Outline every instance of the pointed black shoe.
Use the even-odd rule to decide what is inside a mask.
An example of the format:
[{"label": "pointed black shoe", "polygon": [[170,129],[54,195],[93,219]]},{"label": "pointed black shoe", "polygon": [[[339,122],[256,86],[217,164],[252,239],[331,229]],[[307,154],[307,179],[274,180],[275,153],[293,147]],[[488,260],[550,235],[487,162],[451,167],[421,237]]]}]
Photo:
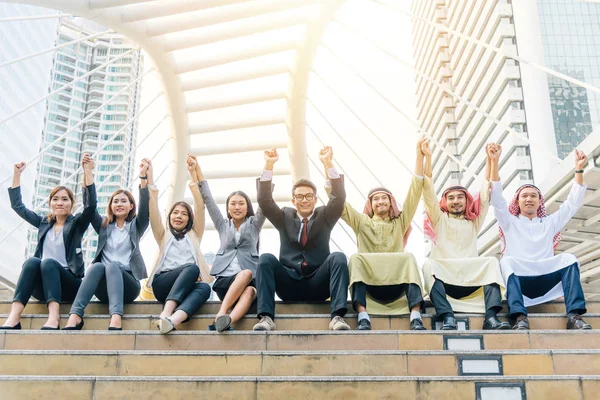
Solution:
[{"label": "pointed black shoe", "polygon": [[108,329],[108,331],[122,331],[122,328],[120,327],[113,327],[109,326]]},{"label": "pointed black shoe", "polygon": [[64,327],[63,330],[81,330],[83,328],[84,324],[84,320],[82,319],[76,326],[72,327]]},{"label": "pointed black shoe", "polygon": [[50,330],[55,331],[60,330],[60,326],[59,326],[55,328],[53,327],[43,326],[39,329],[42,330]]},{"label": "pointed black shoe", "polygon": [[410,323],[410,329],[413,330],[426,330],[426,329],[423,325],[422,320],[419,318],[414,318]]},{"label": "pointed black shoe", "polygon": [[456,330],[458,329],[456,319],[452,316],[448,316],[443,319],[441,330]]},{"label": "pointed black shoe", "polygon": [[495,316],[492,317],[488,318],[484,321],[483,328],[483,330],[506,330],[510,329],[510,323],[501,321]]},{"label": "pointed black shoe", "polygon": [[20,322],[15,325],[16,326],[9,327],[11,326],[1,326],[0,329],[3,330],[21,330],[21,323]]},{"label": "pointed black shoe", "polygon": [[365,318],[362,318],[358,323],[357,330],[371,330],[371,324],[369,320]]}]

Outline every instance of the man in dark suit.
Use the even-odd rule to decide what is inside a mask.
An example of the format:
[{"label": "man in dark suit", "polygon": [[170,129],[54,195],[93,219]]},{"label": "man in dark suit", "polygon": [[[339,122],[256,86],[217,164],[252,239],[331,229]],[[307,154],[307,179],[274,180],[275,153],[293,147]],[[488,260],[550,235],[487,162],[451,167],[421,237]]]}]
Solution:
[{"label": "man in dark suit", "polygon": [[278,160],[278,152],[274,149],[265,151],[265,167],[258,186],[258,203],[267,218],[280,233],[280,255],[279,260],[272,254],[260,255],[257,272],[258,312],[259,323],[254,326],[254,330],[265,331],[274,330],[275,302],[274,298],[275,292],[283,301],[324,301],[331,296],[331,321],[329,326],[330,330],[346,330],[350,329],[342,317],[346,314],[349,275],[346,256],[340,252],[330,253],[329,243],[331,232],[342,213],[346,196],[342,179],[332,164],[333,155],[331,147],[325,146],[318,155],[327,170],[332,189],[327,205],[315,208],[317,202],[316,187],[311,181],[303,179],[295,183],[292,189],[292,202],[295,208],[288,207],[280,208],[275,202],[272,195],[272,184],[273,166]]}]

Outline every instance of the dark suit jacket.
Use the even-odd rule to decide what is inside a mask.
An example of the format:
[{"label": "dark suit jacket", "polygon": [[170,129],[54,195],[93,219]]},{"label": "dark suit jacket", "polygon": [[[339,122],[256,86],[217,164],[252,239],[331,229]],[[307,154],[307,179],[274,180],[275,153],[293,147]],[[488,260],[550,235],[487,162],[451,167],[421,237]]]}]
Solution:
[{"label": "dark suit jacket", "polygon": [[[83,277],[84,273],[84,264],[82,248],[82,238],[90,223],[97,206],[97,202],[95,185],[93,184],[84,188],[84,208],[82,212],[75,215],[69,215],[65,223],[63,230],[63,238],[65,246],[66,258],[69,269],[76,277]],[[47,216],[38,214],[33,211],[26,208],[22,201],[20,187],[8,189],[12,209],[22,218],[27,222],[38,229],[38,242],[34,256],[42,259],[43,251],[43,245],[46,234],[52,229],[55,221],[49,221]]]},{"label": "dark suit jacket", "polygon": [[[129,235],[133,250],[130,262],[130,267],[133,275],[138,281],[147,278],[147,270],[139,248],[139,241],[149,225],[149,192],[148,188],[140,188],[139,193],[140,197],[136,216],[130,222],[129,231]],[[102,227],[102,223],[104,219],[96,210],[93,218],[91,222],[94,229],[99,235],[96,254],[93,262],[101,262],[102,258],[102,252],[105,246],[110,233],[115,229],[115,223],[113,222],[106,227]]]},{"label": "dark suit jacket", "polygon": [[343,178],[331,179],[331,195],[326,206],[315,207],[314,213],[308,224],[308,242],[303,248],[298,240],[301,224],[295,208],[288,207],[280,208],[275,202],[272,196],[272,188],[271,181],[258,182],[258,204],[267,218],[280,233],[280,262],[285,266],[290,277],[301,280],[303,276],[301,265],[306,259],[308,270],[313,272],[323,263],[330,253],[329,245],[331,232],[343,212],[346,195],[344,187]]}]

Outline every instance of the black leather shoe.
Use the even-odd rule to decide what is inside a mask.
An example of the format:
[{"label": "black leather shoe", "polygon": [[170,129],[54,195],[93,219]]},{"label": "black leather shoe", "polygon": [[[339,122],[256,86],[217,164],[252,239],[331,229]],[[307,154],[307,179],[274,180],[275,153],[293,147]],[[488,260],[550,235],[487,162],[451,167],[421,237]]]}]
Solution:
[{"label": "black leather shoe", "polygon": [[410,323],[410,329],[413,330],[426,330],[426,329],[423,325],[422,320],[418,318],[414,318]]},{"label": "black leather shoe", "polygon": [[20,322],[13,326],[1,326],[0,329],[5,330],[21,330],[21,324]]},{"label": "black leather shoe", "polygon": [[56,330],[60,330],[60,326],[56,327],[43,326],[39,329],[42,330],[51,330],[55,331]]},{"label": "black leather shoe", "polygon": [[108,329],[108,331],[122,331],[122,327],[115,327],[109,326]]},{"label": "black leather shoe", "polygon": [[448,316],[443,319],[441,330],[457,330],[457,323],[454,317],[455,316]]},{"label": "black leather shoe", "polygon": [[500,321],[496,316],[494,316],[485,320],[483,325],[483,329],[486,330],[505,330],[510,329],[510,324],[507,322]]},{"label": "black leather shoe", "polygon": [[592,329],[592,326],[584,321],[580,315],[576,314],[573,314],[568,316],[567,325],[567,329],[583,330],[587,330]]},{"label": "black leather shoe", "polygon": [[512,328],[514,330],[529,330],[529,324],[527,316],[523,315],[520,315],[516,320]]},{"label": "black leather shoe", "polygon": [[63,330],[81,330],[83,328],[84,324],[84,320],[82,319],[76,326],[72,327],[64,327]]},{"label": "black leather shoe", "polygon": [[357,330],[371,330],[371,324],[369,320],[365,318],[362,318],[358,323],[358,324]]}]

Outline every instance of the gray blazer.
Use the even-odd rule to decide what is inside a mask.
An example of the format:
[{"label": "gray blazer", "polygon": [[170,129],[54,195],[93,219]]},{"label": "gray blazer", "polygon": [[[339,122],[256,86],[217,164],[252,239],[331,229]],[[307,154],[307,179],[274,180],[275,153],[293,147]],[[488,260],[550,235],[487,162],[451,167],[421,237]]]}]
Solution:
[{"label": "gray blazer", "polygon": [[235,235],[236,229],[232,219],[224,218],[213,198],[207,181],[203,179],[199,186],[205,205],[217,231],[218,231],[221,243],[213,264],[211,270],[211,275],[217,276],[225,270],[236,256],[241,268],[251,270],[254,276],[256,272],[259,257],[258,252],[258,242],[261,229],[265,221],[265,217],[260,208],[256,210],[256,215],[248,217],[244,223],[240,226],[240,241],[236,245]]},{"label": "gray blazer", "polygon": [[[149,192],[148,188],[139,188],[139,203],[136,216],[130,221],[129,234],[133,250],[129,266],[130,266],[133,275],[138,281],[148,277],[145,264],[139,248],[139,241],[149,225]],[[106,227],[102,227],[104,218],[96,211],[91,223],[95,231],[99,234],[97,250],[93,262],[101,262],[102,258],[102,252],[106,244],[108,237],[115,228],[115,222],[111,223]]]}]

